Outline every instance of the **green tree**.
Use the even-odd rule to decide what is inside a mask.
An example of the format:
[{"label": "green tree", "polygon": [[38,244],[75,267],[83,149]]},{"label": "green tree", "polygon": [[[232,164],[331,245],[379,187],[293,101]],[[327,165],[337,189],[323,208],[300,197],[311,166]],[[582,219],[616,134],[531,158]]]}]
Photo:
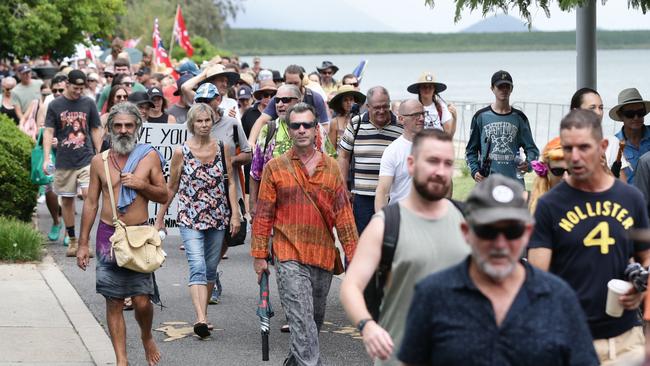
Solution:
[{"label": "green tree", "polygon": [[[460,21],[462,10],[467,9],[474,11],[480,8],[483,16],[501,10],[506,13],[511,9],[518,9],[521,17],[526,19],[529,24],[533,23],[529,9],[532,2],[531,0],[455,0],[456,4],[455,21]],[[538,0],[534,3],[546,13],[547,17],[551,16],[549,7],[553,2],[557,2],[561,10],[568,11],[583,5],[590,0]],[[650,8],[650,0],[627,0],[628,6],[634,9],[641,9],[644,15]],[[435,7],[435,0],[425,0],[425,4]],[[601,0],[604,3],[608,0]]]},{"label": "green tree", "polygon": [[115,15],[121,13],[124,9],[123,0],[2,0],[0,4],[0,18],[3,22],[0,32],[0,58],[13,57],[36,57],[48,54],[57,59],[72,55],[75,51],[75,45],[84,42],[87,37],[96,38],[102,38],[112,34],[116,21]]},{"label": "green tree", "polygon": [[158,18],[160,31],[165,47],[169,48],[177,3],[181,5],[183,14],[190,36],[200,36],[215,44],[222,43],[223,31],[226,27],[229,19],[233,19],[241,8],[240,4],[241,0],[183,0],[179,1],[169,0],[154,0],[150,1],[126,0],[126,13],[119,17],[115,33],[125,38],[138,38],[142,36],[141,45],[151,44],[151,38],[153,29],[154,19]]}]

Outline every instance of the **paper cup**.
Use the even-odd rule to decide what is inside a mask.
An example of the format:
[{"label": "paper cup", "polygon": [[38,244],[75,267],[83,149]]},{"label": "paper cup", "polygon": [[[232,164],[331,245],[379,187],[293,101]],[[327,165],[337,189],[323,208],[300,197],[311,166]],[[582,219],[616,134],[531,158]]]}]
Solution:
[{"label": "paper cup", "polygon": [[629,282],[617,279],[613,279],[608,282],[608,291],[606,305],[606,313],[613,317],[621,317],[623,313],[624,309],[619,302],[619,297],[622,295],[627,293],[634,286]]}]

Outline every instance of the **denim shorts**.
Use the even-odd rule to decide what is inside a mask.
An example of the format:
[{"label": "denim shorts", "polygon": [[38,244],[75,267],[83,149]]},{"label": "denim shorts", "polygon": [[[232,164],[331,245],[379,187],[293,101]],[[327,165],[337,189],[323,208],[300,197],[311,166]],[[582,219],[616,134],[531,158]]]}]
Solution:
[{"label": "denim shorts", "polygon": [[210,229],[204,230],[197,230],[185,227],[180,227],[180,232],[183,242],[189,266],[189,281],[188,285],[207,285],[208,282],[214,283],[216,280],[217,267],[221,257],[221,250],[224,238],[225,230]]}]

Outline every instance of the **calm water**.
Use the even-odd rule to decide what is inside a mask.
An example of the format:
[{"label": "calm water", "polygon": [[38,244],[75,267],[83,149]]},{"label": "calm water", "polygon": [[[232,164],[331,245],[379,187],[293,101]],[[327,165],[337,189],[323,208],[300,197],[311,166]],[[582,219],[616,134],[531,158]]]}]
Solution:
[{"label": "calm water", "polygon": [[[309,71],[313,71],[324,60],[329,60],[339,66],[338,77],[353,70],[362,58],[369,61],[362,85],[362,90],[374,85],[383,85],[389,89],[392,98],[397,99],[409,98],[410,94],[406,92],[406,87],[416,81],[421,72],[427,70],[433,71],[439,81],[447,84],[448,89],[441,94],[443,98],[455,101],[485,102],[493,99],[489,89],[491,76],[496,70],[503,69],[509,71],[513,76],[515,88],[512,97],[512,101],[569,104],[570,98],[576,88],[576,51],[530,51],[524,52],[439,53],[419,54],[322,55],[298,56],[262,56],[262,66],[282,71],[288,64],[295,63],[303,66]],[[598,88],[607,106],[615,106],[619,90],[629,87],[637,87],[646,98],[650,98],[650,50],[604,50],[598,52]]]},{"label": "calm water", "polygon": [[[382,85],[388,88],[393,99],[402,99],[414,97],[406,91],[407,86],[415,82],[422,71],[431,70],[440,82],[447,84],[448,89],[441,94],[446,101],[464,102],[459,110],[459,118],[456,136],[459,157],[463,154],[462,148],[469,135],[469,126],[473,113],[479,108],[493,100],[493,95],[490,90],[490,77],[496,70],[505,69],[513,75],[514,90],[510,100],[529,117],[535,140],[540,148],[551,138],[558,134],[559,121],[568,110],[570,99],[576,88],[576,51],[530,51],[525,52],[440,53],[416,54],[323,55],[297,56],[262,56],[262,66],[283,71],[286,66],[293,63],[303,65],[310,73],[325,60],[331,61],[339,67],[338,78],[351,71],[363,59],[367,59],[368,63],[362,84],[362,90],[375,85]],[[603,99],[606,110],[617,104],[617,95],[623,88],[636,87],[646,99],[650,99],[650,50],[603,50],[598,52],[598,89]],[[605,134],[612,134],[621,128],[621,124],[604,117],[603,124]],[[539,104],[548,102],[554,105]]]}]

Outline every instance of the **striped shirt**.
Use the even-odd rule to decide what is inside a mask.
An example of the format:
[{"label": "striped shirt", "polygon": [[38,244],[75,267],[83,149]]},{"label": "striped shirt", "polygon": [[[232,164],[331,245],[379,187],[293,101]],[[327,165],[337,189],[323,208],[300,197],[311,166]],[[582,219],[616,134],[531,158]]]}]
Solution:
[{"label": "striped shirt", "polygon": [[361,117],[361,123],[355,140],[354,131],[357,127],[358,118],[353,118],[346,128],[345,132],[340,141],[339,147],[349,152],[353,153],[354,157],[354,185],[351,193],[368,196],[374,196],[378,183],[381,158],[384,151],[389,144],[403,134],[403,127],[398,124],[393,114],[391,114],[391,122],[382,128],[376,126],[369,121],[368,113],[364,113]]},{"label": "striped shirt", "polygon": [[[321,158],[312,176],[308,175],[304,166],[292,148],[280,157],[274,158],[264,167],[252,230],[251,255],[255,258],[268,258],[268,242],[273,229],[273,255],[283,262],[293,260],[330,271],[334,268],[335,254],[335,245],[331,228],[335,227],[348,261],[352,258],[358,238],[351,205],[347,197],[346,186],[341,177],[338,165],[334,159],[320,152]],[[323,220],[319,211],[306,196],[301,184],[318,206],[327,224]],[[293,166],[293,174],[289,164]]]}]

